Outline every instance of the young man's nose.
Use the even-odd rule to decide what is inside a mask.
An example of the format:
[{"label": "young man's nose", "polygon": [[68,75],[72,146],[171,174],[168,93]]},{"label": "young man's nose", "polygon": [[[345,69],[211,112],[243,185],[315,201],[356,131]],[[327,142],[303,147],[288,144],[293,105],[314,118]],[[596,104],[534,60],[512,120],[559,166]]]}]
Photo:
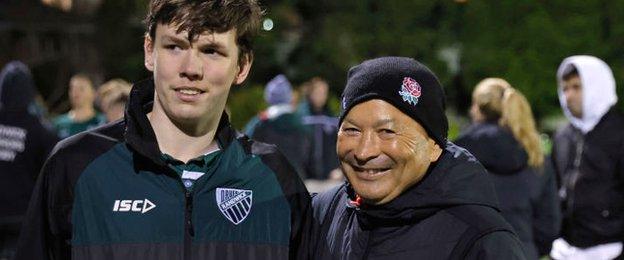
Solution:
[{"label": "young man's nose", "polygon": [[182,77],[186,77],[190,80],[201,80],[203,77],[203,64],[200,57],[198,57],[198,54],[193,51],[188,51],[184,57],[180,73]]}]

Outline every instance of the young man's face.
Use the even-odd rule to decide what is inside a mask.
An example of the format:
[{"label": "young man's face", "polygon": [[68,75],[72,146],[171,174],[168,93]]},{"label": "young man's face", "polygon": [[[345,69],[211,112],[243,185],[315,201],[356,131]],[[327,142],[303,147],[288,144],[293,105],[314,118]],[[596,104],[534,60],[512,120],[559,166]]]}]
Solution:
[{"label": "young man's face", "polygon": [[578,118],[582,118],[582,93],[583,95],[581,78],[577,75],[569,78],[563,82],[563,93],[566,99],[567,106],[572,115]]},{"label": "young man's face", "polygon": [[432,162],[436,162],[442,152],[438,145],[430,138],[420,124],[387,102],[375,99],[361,103],[352,108],[346,116],[339,130],[337,144],[337,153],[344,173],[358,195],[369,204],[384,204],[394,199],[404,191],[421,180]]},{"label": "young man's face", "polygon": [[155,85],[154,111],[161,109],[172,121],[187,124],[192,124],[210,118],[219,118],[224,108],[231,85],[243,83],[248,73],[251,65],[250,59],[245,59],[239,64],[239,49],[236,43],[236,34],[235,29],[222,33],[205,33],[200,35],[190,43],[188,37],[188,32],[184,31],[177,33],[175,26],[158,24],[155,33],[155,39],[146,36],[144,47],[146,68],[153,72]]}]

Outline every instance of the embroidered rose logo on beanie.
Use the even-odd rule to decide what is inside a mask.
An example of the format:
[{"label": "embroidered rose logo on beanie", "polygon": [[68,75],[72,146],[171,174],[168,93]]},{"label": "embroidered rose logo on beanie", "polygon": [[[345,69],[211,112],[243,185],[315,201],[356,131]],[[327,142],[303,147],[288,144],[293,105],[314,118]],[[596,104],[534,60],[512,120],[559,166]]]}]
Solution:
[{"label": "embroidered rose logo on beanie", "polygon": [[405,101],[412,105],[416,105],[418,102],[419,98],[421,95],[421,87],[416,80],[413,79],[409,77],[404,77],[403,82],[401,87],[401,91],[399,91],[399,93],[402,97],[403,101]]}]

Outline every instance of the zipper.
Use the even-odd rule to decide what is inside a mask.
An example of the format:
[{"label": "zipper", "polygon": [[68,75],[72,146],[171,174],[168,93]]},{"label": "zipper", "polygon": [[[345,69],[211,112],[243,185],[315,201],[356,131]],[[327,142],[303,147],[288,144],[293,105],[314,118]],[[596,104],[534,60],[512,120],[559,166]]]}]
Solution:
[{"label": "zipper", "polygon": [[195,236],[194,231],[192,219],[193,202],[193,198],[191,192],[187,191],[185,193],[185,219],[184,252],[184,260],[191,260],[192,249],[191,251],[192,245],[192,238]]},{"label": "zipper", "polygon": [[183,260],[192,260],[192,238],[195,236],[194,231],[192,219],[193,201],[192,193],[185,187],[178,173],[172,166],[165,167],[168,171],[168,172],[177,178],[180,185],[185,194],[185,198],[184,223],[184,230],[183,253]]},{"label": "zipper", "polygon": [[584,137],[579,133],[577,133],[576,146],[574,159],[573,164],[573,171],[571,175],[568,180],[567,204],[566,208],[567,214],[569,218],[573,218],[573,209],[575,193],[575,187],[578,180],[581,176],[580,167],[582,155],[584,148]]}]

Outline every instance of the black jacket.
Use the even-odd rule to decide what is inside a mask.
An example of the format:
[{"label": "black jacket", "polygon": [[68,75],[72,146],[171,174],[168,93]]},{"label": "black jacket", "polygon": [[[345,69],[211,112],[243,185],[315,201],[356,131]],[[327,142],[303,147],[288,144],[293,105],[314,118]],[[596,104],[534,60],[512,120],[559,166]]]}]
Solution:
[{"label": "black jacket", "polygon": [[530,168],[527,163],[528,156],[526,152],[509,131],[492,122],[472,124],[454,143],[465,148],[475,156],[488,171],[499,199],[501,212],[503,216],[512,226],[518,235],[519,239],[523,242],[527,258],[537,259],[542,255],[547,255],[550,251],[552,241],[558,237],[561,222],[560,209],[556,191],[556,179],[550,167],[546,165],[541,169]]},{"label": "black jacket", "polygon": [[17,232],[22,221],[22,217],[26,210],[36,178],[48,154],[58,140],[50,125],[41,118],[28,110],[34,106],[35,88],[31,74],[25,65],[19,62],[12,62],[7,64],[0,75],[0,232]]},{"label": "black jacket", "polygon": [[336,151],[336,146],[338,127],[338,119],[334,117],[326,105],[321,111],[314,111],[309,100],[299,105],[297,113],[298,113],[304,126],[306,126],[310,141],[310,147],[309,158],[304,166],[308,179],[316,179],[323,180],[328,178],[331,171],[338,168],[338,161]]},{"label": "black jacket", "polygon": [[[624,241],[624,116],[613,108],[605,114],[594,128],[585,135],[570,125],[558,131],[554,138],[554,143],[552,156],[554,167],[561,181],[560,195],[562,195],[563,220],[562,235],[570,244],[582,248],[610,242]],[[578,165],[575,165],[575,160],[578,156]],[[574,178],[575,172],[578,172],[578,177]]]},{"label": "black jacket", "polygon": [[289,161],[295,168],[302,178],[308,175],[304,166],[309,164],[310,156],[311,142],[306,130],[302,124],[300,119],[295,113],[286,113],[273,118],[261,117],[254,129],[252,139],[257,141],[271,144],[275,144],[282,154],[284,154]]},{"label": "black jacket", "polygon": [[283,156],[271,145],[255,142],[233,130],[225,113],[221,119],[215,137],[221,151],[219,156],[189,190],[185,189],[180,175],[164,160],[151,125],[146,115],[152,109],[154,88],[153,80],[136,83],[132,90],[125,119],[69,137],[58,144],[46,162],[39,178],[28,211],[27,222],[20,236],[16,259],[250,259],[304,259],[307,254],[306,236],[311,223],[310,197],[302,182]]},{"label": "black jacket", "polygon": [[317,239],[313,254],[315,259],[462,259],[524,259],[521,244],[509,226],[500,215],[496,208],[496,196],[484,170],[467,151],[449,142],[447,147],[436,164],[431,166],[426,176],[418,183],[387,204],[376,206],[363,205],[357,208],[350,202],[354,197],[354,192],[347,183],[337,189],[317,195],[313,200]]}]

